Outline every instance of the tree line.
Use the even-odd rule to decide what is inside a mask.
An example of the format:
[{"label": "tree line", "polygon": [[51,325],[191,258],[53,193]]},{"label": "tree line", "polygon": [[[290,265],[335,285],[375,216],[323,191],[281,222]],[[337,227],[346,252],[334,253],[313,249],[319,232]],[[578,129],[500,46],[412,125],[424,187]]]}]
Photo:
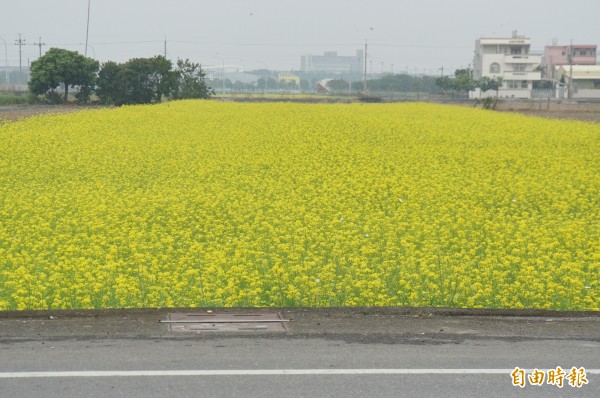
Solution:
[{"label": "tree line", "polygon": [[[411,92],[448,93],[465,95],[476,88],[480,88],[482,92],[492,90],[497,92],[502,85],[502,78],[497,78],[483,77],[480,79],[473,79],[470,69],[457,69],[453,76],[433,77],[435,76],[413,76],[406,74],[389,74],[376,79],[371,79],[367,80],[367,87],[369,92],[376,93]],[[327,88],[334,93],[346,93],[350,90],[348,81],[341,79],[334,79],[327,82]],[[351,83],[351,92],[359,92],[364,90],[364,82],[360,80]]]},{"label": "tree line", "polygon": [[444,92],[452,90],[455,91],[468,93],[478,87],[483,93],[490,90],[498,92],[499,88],[502,87],[502,78],[497,78],[483,77],[477,80],[473,79],[471,71],[468,69],[457,69],[455,72],[453,77],[445,76],[436,79],[436,85],[441,88]]},{"label": "tree line", "polygon": [[[157,56],[150,58],[135,58],[123,63],[109,61],[102,64],[77,52],[56,48],[52,48],[31,64],[31,78],[28,84],[30,92],[35,95],[44,96],[45,100],[52,103],[68,102],[70,88],[76,88],[75,97],[79,103],[89,103],[94,93],[101,104],[112,105],[148,104],[160,102],[164,99],[206,98],[214,94],[214,90],[206,84],[205,73],[199,64],[179,59],[174,67],[171,61],[162,56]],[[62,84],[64,92],[61,94],[58,89]]]}]

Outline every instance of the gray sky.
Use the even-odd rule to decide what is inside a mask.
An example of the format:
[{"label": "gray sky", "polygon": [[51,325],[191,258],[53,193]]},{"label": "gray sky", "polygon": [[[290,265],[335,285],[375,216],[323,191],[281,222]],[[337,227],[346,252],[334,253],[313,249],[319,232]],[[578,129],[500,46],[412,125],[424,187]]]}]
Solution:
[{"label": "gray sky", "polygon": [[[283,70],[300,69],[300,55],[336,51],[341,55],[352,55],[368,41],[370,61],[374,72],[389,71],[399,72],[438,73],[441,66],[448,72],[471,63],[475,40],[482,36],[510,36],[513,30],[532,38],[533,49],[540,51],[556,37],[560,43],[600,44],[600,0],[447,0],[372,0],[368,1],[320,0],[289,1],[280,0],[91,0],[88,55],[102,61],[112,60],[122,62],[135,57],[148,57],[163,53],[165,35],[167,42],[167,55],[169,59],[186,58],[204,65],[238,65],[247,69],[265,68]],[[23,64],[39,57],[39,36],[45,44],[42,51],[54,46],[85,52],[87,0],[0,0],[0,37],[7,41],[9,65],[18,66],[19,52],[15,42],[20,32],[27,45],[22,48]],[[4,47],[0,39],[0,65],[4,65]]]}]

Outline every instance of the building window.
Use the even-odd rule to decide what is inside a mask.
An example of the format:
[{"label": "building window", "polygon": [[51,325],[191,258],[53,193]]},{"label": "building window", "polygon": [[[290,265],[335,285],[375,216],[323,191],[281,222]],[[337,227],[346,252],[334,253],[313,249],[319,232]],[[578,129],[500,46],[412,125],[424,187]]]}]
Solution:
[{"label": "building window", "polygon": [[513,70],[516,72],[524,72],[526,69],[526,64],[514,64]]},{"label": "building window", "polygon": [[522,52],[522,48],[520,47],[511,47],[511,54],[521,54]]},{"label": "building window", "polygon": [[528,81],[524,80],[523,81],[509,80],[510,81],[506,81],[507,88],[512,89],[527,89],[528,87]]},{"label": "building window", "polygon": [[594,89],[600,89],[600,80],[594,80]]},{"label": "building window", "polygon": [[500,70],[500,65],[497,63],[492,63],[490,66],[490,73],[496,74],[500,73],[501,69]]}]

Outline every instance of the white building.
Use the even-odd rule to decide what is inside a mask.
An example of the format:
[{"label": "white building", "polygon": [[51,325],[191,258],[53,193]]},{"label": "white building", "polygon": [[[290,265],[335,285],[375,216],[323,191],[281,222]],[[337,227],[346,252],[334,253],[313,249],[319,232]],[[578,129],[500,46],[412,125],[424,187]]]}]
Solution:
[{"label": "white building", "polygon": [[503,84],[498,93],[499,97],[512,98],[531,98],[533,87],[533,82],[541,80],[541,72],[535,69],[541,64],[542,56],[530,53],[531,39],[523,36],[519,36],[514,31],[511,38],[492,38],[486,37],[476,40],[473,68],[473,79],[479,79],[483,77],[502,78]]},{"label": "white building", "polygon": [[564,65],[555,67],[555,73],[558,79],[564,81],[567,88],[570,86],[571,94],[571,98],[578,99],[583,99],[600,98],[600,65]]}]

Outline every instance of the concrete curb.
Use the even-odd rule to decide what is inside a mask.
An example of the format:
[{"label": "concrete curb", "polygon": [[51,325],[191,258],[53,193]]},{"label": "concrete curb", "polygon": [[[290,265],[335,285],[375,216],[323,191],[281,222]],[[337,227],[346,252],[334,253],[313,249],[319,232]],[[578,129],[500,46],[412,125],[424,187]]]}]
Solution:
[{"label": "concrete curb", "polygon": [[51,316],[66,318],[88,318],[134,316],[159,316],[172,312],[200,312],[204,311],[233,312],[240,312],[273,311],[298,313],[307,312],[317,315],[326,315],[349,316],[360,315],[411,316],[424,317],[433,316],[454,317],[458,316],[463,317],[467,316],[484,317],[522,317],[569,318],[582,318],[589,317],[600,318],[600,311],[563,311],[532,309],[479,309],[436,307],[320,307],[316,308],[306,307],[284,307],[280,308],[268,307],[239,307],[235,308],[209,307],[194,307],[192,308],[139,308],[117,309],[67,309],[43,310],[0,311],[0,319],[31,318],[47,318]]}]

